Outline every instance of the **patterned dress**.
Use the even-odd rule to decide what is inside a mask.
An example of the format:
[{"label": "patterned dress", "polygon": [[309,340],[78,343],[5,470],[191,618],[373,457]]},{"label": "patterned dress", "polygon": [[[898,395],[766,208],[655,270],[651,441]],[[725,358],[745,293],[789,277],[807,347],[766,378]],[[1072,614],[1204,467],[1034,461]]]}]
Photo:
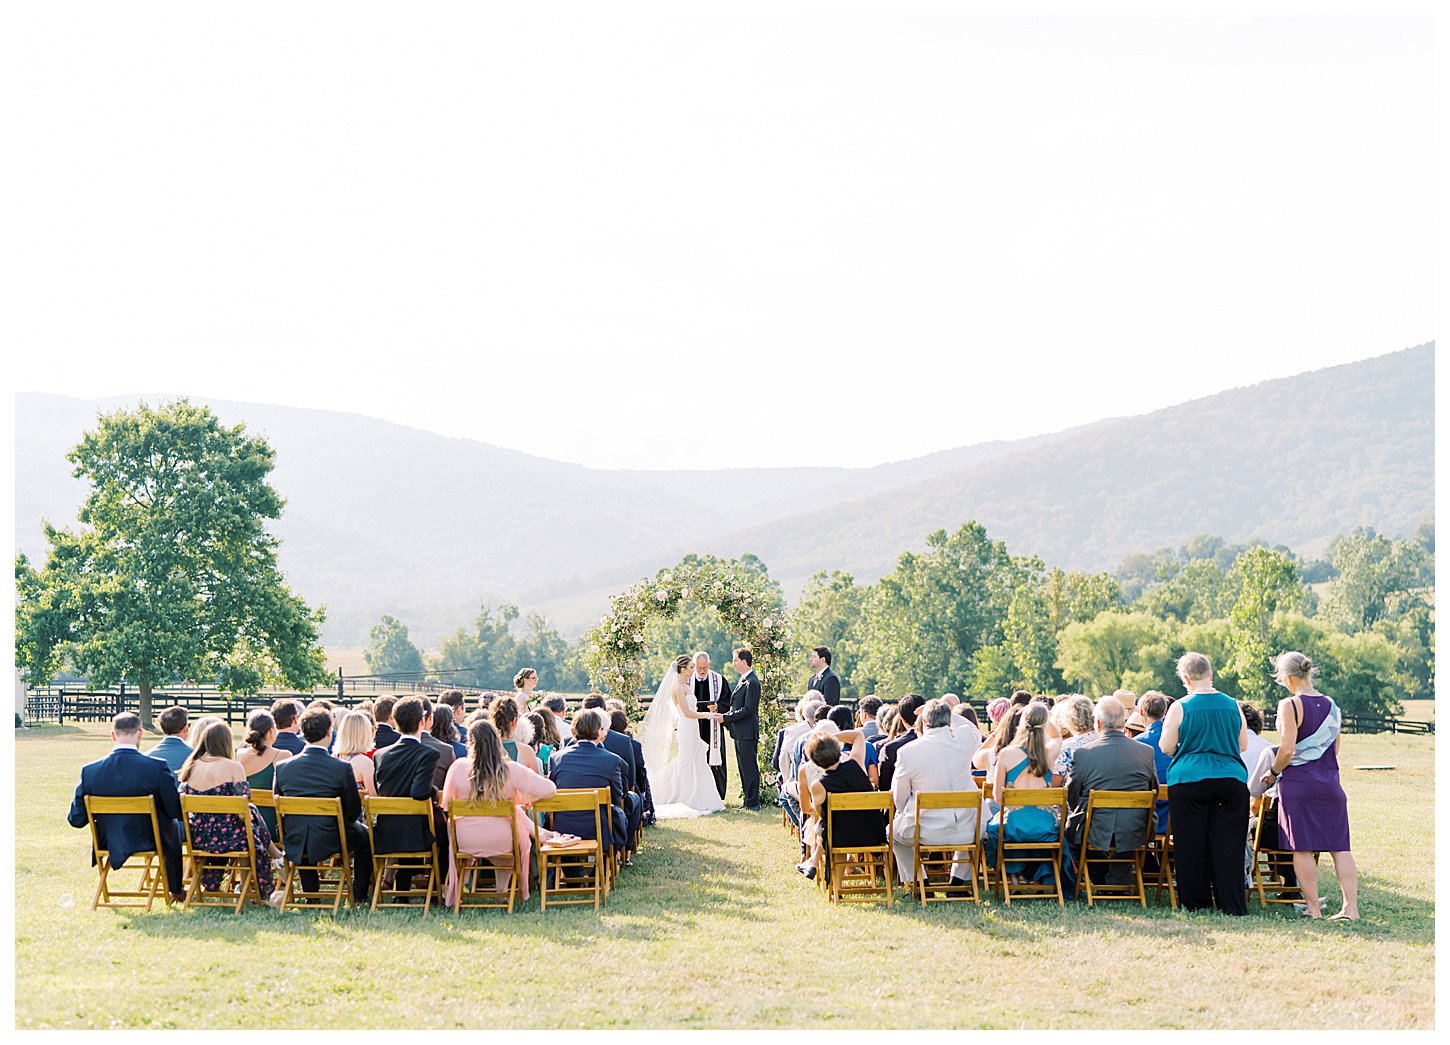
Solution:
[{"label": "patterned dress", "polygon": [[[195,813],[190,815],[191,836],[196,850],[202,852],[222,852],[244,850],[246,846],[246,828],[235,814]],[[259,890],[264,901],[274,890],[273,866],[268,853],[272,837],[256,806],[249,806],[251,829],[254,837]],[[244,781],[229,781],[203,792],[183,783],[182,795],[234,797],[239,796],[250,797],[250,789]],[[221,884],[223,871],[219,868],[210,868],[203,872],[203,887],[209,891],[217,890]]]}]

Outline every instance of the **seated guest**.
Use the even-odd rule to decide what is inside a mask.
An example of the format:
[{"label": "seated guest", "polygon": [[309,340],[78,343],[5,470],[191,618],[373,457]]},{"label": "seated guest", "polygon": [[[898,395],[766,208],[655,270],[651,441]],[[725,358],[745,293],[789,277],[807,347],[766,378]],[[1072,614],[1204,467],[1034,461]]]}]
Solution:
[{"label": "seated guest", "polygon": [[536,753],[528,741],[531,737],[531,726],[523,725],[517,701],[510,696],[494,701],[490,708],[491,720],[502,740],[506,752],[510,760],[519,762],[526,768],[541,772],[546,768],[539,764]]},{"label": "seated guest", "polygon": [[1257,764],[1262,753],[1271,746],[1270,742],[1261,736],[1264,723],[1263,715],[1259,708],[1246,701],[1240,701],[1239,706],[1249,730],[1247,746],[1241,755],[1247,770],[1252,770]]},{"label": "seated guest", "polygon": [[990,777],[1001,751],[1011,744],[1016,734],[1022,712],[1023,706],[1007,704],[1002,715],[997,721],[992,732],[973,754],[971,761],[973,769],[986,771]]},{"label": "seated guest", "polygon": [[[963,756],[969,764],[971,759],[982,742],[982,735],[976,724],[975,715],[970,706],[966,704],[955,694],[947,693],[941,698],[952,713],[949,723],[952,735],[964,749]],[[970,717],[961,713],[964,708]]]},{"label": "seated guest", "polygon": [[556,749],[561,746],[563,739],[569,737],[569,725],[565,715],[567,711],[567,699],[558,695],[550,695],[544,699],[543,706],[553,718],[557,734],[560,739],[560,743],[555,745]]},{"label": "seated guest", "polygon": [[[865,769],[874,789],[879,778],[879,760],[874,746],[864,740],[855,744],[843,743],[842,757],[853,757]],[[855,729],[855,717],[848,706],[841,705],[828,708],[827,716],[837,727],[838,731],[851,731]]]},{"label": "seated guest", "polygon": [[1135,740],[1143,733],[1147,726],[1147,721],[1143,716],[1140,711],[1135,708],[1126,718],[1124,730],[1126,735]]},{"label": "seated guest", "polygon": [[997,724],[1011,706],[1010,699],[1003,697],[996,697],[987,704],[987,714],[991,728],[995,729]]},{"label": "seated guest", "polygon": [[[280,903],[281,893],[274,894],[273,860],[283,855],[256,806],[249,806],[249,820],[245,824],[235,815],[220,813],[193,813],[190,818],[193,851],[218,853],[243,850],[247,847],[246,831],[252,831],[256,859],[258,891],[265,902]],[[225,797],[251,796],[242,764],[233,758],[233,739],[230,727],[220,722],[212,725],[200,739],[199,745],[180,770],[181,794]],[[202,885],[206,891],[217,891],[221,886],[224,868],[212,867],[203,872]]]},{"label": "seated guest", "polygon": [[270,707],[270,714],[278,730],[275,746],[292,755],[299,754],[305,746],[305,742],[299,733],[298,719],[300,714],[300,705],[296,700],[289,698],[280,698]]},{"label": "seated guest", "polygon": [[[1057,753],[1047,738],[1045,729],[1052,709],[1039,701],[1018,709],[1020,721],[1012,742],[998,754],[993,772],[994,791],[999,807],[987,824],[984,841],[989,860],[994,860],[1000,832],[1007,843],[1042,841],[1057,841],[1059,829],[1059,809],[1039,806],[1000,808],[1000,801],[1006,789],[1049,788],[1052,775],[1052,762]],[[1015,885],[1027,879],[1040,883],[1052,881],[1053,869],[1050,860],[1031,860],[1020,856],[1015,860],[1005,862],[1002,870]]]},{"label": "seated guest", "polygon": [[604,696],[592,694],[583,701],[583,707],[600,711],[604,716],[604,728],[599,737],[599,742],[604,748],[620,757],[625,762],[624,779],[626,784],[624,802],[628,824],[629,837],[632,838],[643,817],[643,795],[634,790],[637,772],[635,758],[635,746],[631,738],[622,734],[617,734],[611,729],[611,719]]},{"label": "seated guest", "polygon": [[191,723],[187,740],[187,744],[193,751],[200,745],[200,739],[210,727],[218,723],[224,723],[223,719],[214,715],[205,715]]},{"label": "seated guest", "polygon": [[[606,837],[601,842],[617,850],[623,850],[629,838],[628,818],[625,809],[625,761],[601,745],[600,739],[606,730],[606,719],[602,709],[581,709],[574,718],[571,728],[573,743],[559,751],[552,758],[549,777],[560,789],[609,788],[611,809],[603,827]],[[594,838],[594,815],[585,811],[557,813],[553,829],[583,838]]]},{"label": "seated guest", "polygon": [[[464,696],[462,692],[457,690],[450,690],[443,693],[439,698],[438,704],[449,708],[450,722],[455,727],[455,735],[438,738],[450,742],[456,742],[462,746],[457,755],[461,758],[466,757],[466,746],[463,731],[458,727],[464,716]],[[436,726],[437,710],[435,706],[435,724]]]},{"label": "seated guest", "polygon": [[[923,792],[966,792],[979,790],[972,779],[969,763],[951,729],[952,709],[942,700],[931,700],[923,706],[916,720],[922,731],[919,741],[901,750],[891,786],[891,793],[897,809],[894,824],[893,851],[900,881],[908,886],[915,881],[913,851],[916,838],[916,797]],[[976,842],[980,828],[976,811],[961,809],[923,809],[921,813],[922,841],[931,844]],[[964,862],[952,865],[950,876],[964,884],[971,870]]]},{"label": "seated guest", "polygon": [[778,771],[776,783],[779,799],[790,820],[798,829],[801,823],[799,797],[796,788],[796,767],[793,763],[793,754],[796,742],[810,730],[810,723],[806,720],[807,709],[814,703],[808,695],[799,700],[795,708],[795,721],[781,730],[776,739],[773,761]]},{"label": "seated guest", "polygon": [[457,739],[460,735],[455,723],[453,709],[448,705],[440,703],[433,707],[433,716],[428,730],[430,735],[441,742],[446,744],[453,750],[455,759],[466,758],[467,750],[465,744]]},{"label": "seated guest", "polygon": [[540,765],[546,768],[552,755],[562,744],[562,739],[557,729],[555,717],[546,710],[530,712],[526,717],[533,731],[533,742]]},{"label": "seated guest", "polygon": [[[1090,796],[1093,790],[1118,791],[1157,791],[1159,782],[1152,752],[1144,745],[1127,737],[1123,730],[1127,715],[1122,703],[1116,696],[1102,698],[1095,707],[1094,727],[1098,739],[1077,748],[1068,782],[1066,836],[1069,864],[1074,868],[1084,841],[1083,833]],[[1086,840],[1091,849],[1112,855],[1130,853],[1144,846],[1149,811],[1133,809],[1100,809],[1094,812],[1091,834]],[[1132,878],[1128,864],[1112,864],[1104,868],[1094,868],[1095,875],[1107,871],[1105,883],[1111,885],[1128,884]]]},{"label": "seated guest", "polygon": [[897,759],[901,749],[918,738],[914,728],[919,710],[925,703],[925,698],[920,695],[912,693],[905,696],[898,702],[897,709],[904,731],[900,737],[888,743],[882,751],[880,761],[879,786],[882,790],[890,790]]},{"label": "seated guest", "polygon": [[[419,735],[420,742],[425,746],[437,751],[440,756],[434,770],[433,785],[435,792],[440,792],[446,777],[446,773],[458,756],[452,743],[439,738],[433,731],[436,708],[427,698],[422,698],[424,707],[424,718]],[[440,811],[437,820],[441,828],[446,826]]]},{"label": "seated guest", "polygon": [[373,747],[375,752],[394,744],[400,739],[400,735],[394,724],[394,709],[397,703],[397,698],[384,696],[378,699],[374,706],[373,713],[376,725]]},{"label": "seated guest", "polygon": [[870,695],[863,698],[858,705],[858,723],[868,742],[874,740],[881,735],[881,729],[877,720],[878,714],[883,705],[883,701],[874,695]]},{"label": "seated guest", "polygon": [[[1145,724],[1144,730],[1135,740],[1150,747],[1155,761],[1155,772],[1160,785],[1166,783],[1168,769],[1173,759],[1161,751],[1159,743],[1163,727],[1163,720],[1168,708],[1168,700],[1161,692],[1149,690],[1143,694],[1136,709]],[[1169,802],[1165,798],[1156,804],[1157,821],[1155,831],[1162,835],[1167,829]]]},{"label": "seated guest", "polygon": [[[139,714],[124,712],[114,717],[111,734],[114,745],[108,756],[83,766],[67,820],[74,828],[85,828],[88,822],[84,799],[88,796],[101,797],[153,796],[161,835],[162,857],[168,895],[173,902],[183,899],[181,811],[177,779],[164,761],[141,754],[139,747],[142,730]],[[103,814],[95,819],[100,848],[109,852],[111,868],[121,868],[132,854],[154,851],[155,846],[150,817],[144,814]]]},{"label": "seated guest", "polygon": [[[441,751],[423,743],[421,738],[428,705],[422,697],[408,696],[397,702],[392,709],[392,716],[400,734],[398,741],[374,755],[375,786],[380,797],[406,797],[418,800],[433,800],[435,793],[434,778]],[[373,836],[377,853],[420,852],[435,846],[435,823],[432,816],[406,816],[390,815],[376,818]],[[397,889],[406,890],[411,887],[413,871],[404,869],[396,872]]]},{"label": "seated guest", "polygon": [[[828,839],[826,820],[831,794],[871,792],[870,782],[856,760],[841,757],[841,745],[834,734],[817,732],[811,735],[806,745],[807,758],[820,772],[811,782],[806,797],[815,815],[808,824],[805,834],[811,849],[810,868],[805,872],[808,878],[814,878],[816,859],[824,860],[828,876],[831,848],[843,851],[886,844],[886,822],[883,812],[872,810],[854,810],[841,812],[832,817]],[[860,733],[856,732],[856,742],[861,744]]]},{"label": "seated guest", "polygon": [[[515,828],[519,844],[520,890],[523,900],[529,898],[529,866],[534,827],[523,808],[537,800],[553,797],[558,791],[553,782],[506,758],[497,732],[489,721],[479,719],[469,728],[468,755],[451,766],[442,790],[441,805],[446,811],[454,801],[510,801],[514,804]],[[467,817],[457,821],[456,830],[459,852],[485,859],[512,855],[512,836],[507,821],[496,817]],[[455,860],[449,859],[445,902],[451,906],[455,901],[460,887]],[[508,889],[511,871],[496,872],[495,887],[501,893]],[[556,832],[542,830],[540,843],[556,837]],[[562,843],[578,840],[568,836],[557,836]]]},{"label": "seated guest", "polygon": [[881,731],[872,742],[877,751],[878,763],[880,754],[888,743],[902,735],[905,730],[900,721],[896,705],[885,705],[878,714],[877,722]]},{"label": "seated guest", "polygon": [[[1246,837],[1245,860],[1245,888],[1251,888],[1255,841],[1259,829],[1263,800],[1266,795],[1277,799],[1277,779],[1271,771],[1278,752],[1278,745],[1270,745],[1261,752],[1257,763],[1249,772],[1248,783],[1250,798],[1250,815]],[[1262,848],[1269,850],[1280,850],[1277,816],[1264,821],[1262,827]],[[1291,858],[1275,864],[1275,871],[1287,885],[1293,885],[1297,882]]]},{"label": "seated guest", "polygon": [[[332,757],[327,750],[332,737],[332,718],[328,708],[312,708],[301,714],[300,729],[306,745],[300,754],[276,765],[274,790],[279,797],[340,798],[352,868],[353,902],[360,905],[367,898],[371,881],[371,852],[368,830],[361,821],[362,805],[357,783],[350,766]],[[342,851],[342,841],[338,836],[335,818],[328,816],[292,816],[285,819],[282,843],[287,859],[294,864],[317,864]],[[303,892],[317,892],[319,883],[316,872],[302,869],[299,873]]]},{"label": "seated guest", "polygon": [[1136,707],[1138,697],[1130,690],[1119,688],[1111,695],[1121,702],[1125,710],[1125,715],[1130,714]]},{"label": "seated guest", "polygon": [[364,713],[354,710],[344,715],[333,746],[333,757],[348,764],[352,768],[356,781],[364,796],[374,797],[378,796],[376,784],[372,744],[375,733],[372,722]]},{"label": "seated guest", "polygon": [[634,756],[633,765],[634,777],[626,780],[627,788],[640,796],[643,820],[653,823],[653,806],[644,759],[642,744],[630,734],[627,713],[621,708],[611,708],[608,712],[610,718],[609,736],[625,737],[630,740]]},{"label": "seated guest", "polygon": [[185,707],[173,706],[162,711],[158,718],[158,723],[163,733],[163,740],[150,750],[147,754],[164,762],[174,772],[179,771],[180,767],[191,754],[191,750],[183,736],[187,730],[189,714]]},{"label": "seated guest", "polygon": [[[236,757],[245,774],[249,790],[274,790],[275,765],[293,756],[275,744],[279,733],[271,715],[267,710],[257,709],[248,716],[244,746]],[[278,838],[275,810],[270,807],[260,807],[259,812],[273,840]]]},{"label": "seated guest", "polygon": [[1086,696],[1072,695],[1055,707],[1059,729],[1068,734],[1060,745],[1053,767],[1052,786],[1063,786],[1071,771],[1074,752],[1079,748],[1098,739],[1098,735],[1094,730],[1094,705]]}]

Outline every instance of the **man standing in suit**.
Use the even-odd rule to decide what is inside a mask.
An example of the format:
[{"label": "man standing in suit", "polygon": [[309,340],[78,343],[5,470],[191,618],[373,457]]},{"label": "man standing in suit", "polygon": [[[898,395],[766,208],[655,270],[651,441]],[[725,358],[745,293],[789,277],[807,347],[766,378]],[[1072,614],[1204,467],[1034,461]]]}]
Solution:
[{"label": "man standing in suit", "polygon": [[[427,706],[421,697],[410,696],[402,699],[393,708],[393,717],[400,734],[399,740],[375,755],[375,785],[381,797],[404,797],[431,801],[435,794],[433,780],[441,752],[422,743],[421,734]],[[435,840],[433,820],[431,816],[378,816],[374,829],[375,848],[378,853],[421,852],[433,848]],[[411,888],[413,870],[397,870],[396,887],[402,891]]]},{"label": "man standing in suit", "polygon": [[[724,712],[728,708],[721,706],[730,700],[730,693],[721,674],[711,670],[711,660],[708,653],[702,651],[695,653],[692,683],[698,712]],[[718,793],[723,801],[726,793],[727,764],[722,723],[710,717],[699,719],[698,726],[701,738],[707,745],[707,761],[715,781]]]},{"label": "man standing in suit", "polygon": [[[183,898],[181,809],[176,778],[164,761],[139,752],[142,726],[139,714],[124,712],[114,717],[111,735],[114,745],[112,751],[104,758],[83,766],[67,820],[75,828],[87,827],[86,796],[105,797],[153,796],[162,847],[161,855],[169,899],[175,903]],[[96,817],[99,846],[108,852],[111,868],[120,868],[131,855],[156,850],[150,817],[143,814],[107,814]]]},{"label": "man standing in suit", "polygon": [[[1068,814],[1065,827],[1068,855],[1074,868],[1084,840],[1083,835],[1089,798],[1092,790],[1133,791],[1151,791],[1156,795],[1159,784],[1153,752],[1148,746],[1126,736],[1124,729],[1127,713],[1121,702],[1113,695],[1099,700],[1095,708],[1095,728],[1101,736],[1075,750],[1067,786]],[[1144,845],[1150,810],[1124,809],[1101,809],[1094,812],[1091,836],[1086,840],[1092,849],[1115,855],[1128,854]],[[1103,868],[1094,868],[1094,877],[1106,870],[1106,885],[1128,884],[1133,878],[1128,864],[1113,864]]]},{"label": "man standing in suit", "polygon": [[[277,795],[289,797],[340,798],[352,868],[353,902],[360,905],[367,899],[371,882],[372,858],[368,832],[361,820],[362,806],[356,779],[349,763],[332,757],[327,751],[332,736],[332,715],[326,708],[318,707],[303,713],[300,726],[305,746],[299,755],[276,763],[274,787]],[[316,864],[341,851],[335,820],[330,817],[292,816],[285,818],[282,844],[288,860],[294,863]],[[318,888],[318,877],[315,871],[299,871],[303,892],[315,892]]]},{"label": "man standing in suit", "polygon": [[760,775],[758,767],[760,682],[753,669],[753,655],[748,648],[742,647],[734,650],[733,665],[741,677],[732,695],[729,708],[723,715],[722,723],[733,739],[742,788],[742,804],[747,811],[760,809]]},{"label": "man standing in suit", "polygon": [[[627,842],[628,823],[624,809],[625,781],[625,763],[620,757],[605,749],[599,742],[608,722],[603,709],[583,709],[575,715],[571,727],[574,743],[558,752],[551,760],[549,778],[561,789],[593,789],[608,787],[610,794],[610,815],[602,826],[606,837],[601,842],[621,851]],[[554,814],[554,830],[584,838],[595,838],[593,813],[578,811]]]},{"label": "man standing in suit", "polygon": [[808,688],[819,691],[828,706],[834,706],[840,703],[841,695],[841,687],[839,678],[831,669],[832,653],[826,646],[814,647],[810,655],[810,664],[815,673],[810,680]]}]

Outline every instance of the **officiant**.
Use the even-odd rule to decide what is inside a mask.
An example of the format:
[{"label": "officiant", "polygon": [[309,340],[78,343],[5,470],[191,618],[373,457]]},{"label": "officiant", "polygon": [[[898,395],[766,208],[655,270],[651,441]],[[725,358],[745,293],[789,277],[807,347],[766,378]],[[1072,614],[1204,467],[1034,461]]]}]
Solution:
[{"label": "officiant", "polygon": [[[722,676],[711,668],[711,659],[708,653],[700,651],[693,657],[694,669],[692,679],[696,710],[700,712],[728,711],[732,692]],[[700,735],[707,745],[707,763],[714,778],[719,795],[723,801],[726,791],[726,747],[723,727],[718,719],[703,719],[699,721]]]}]

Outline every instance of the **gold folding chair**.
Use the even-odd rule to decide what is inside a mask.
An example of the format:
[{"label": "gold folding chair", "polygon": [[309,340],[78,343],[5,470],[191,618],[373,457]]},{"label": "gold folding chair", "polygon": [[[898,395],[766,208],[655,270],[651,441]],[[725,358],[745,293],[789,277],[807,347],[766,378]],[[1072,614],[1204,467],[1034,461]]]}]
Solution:
[{"label": "gold folding chair", "polygon": [[[913,865],[913,875],[918,885],[921,903],[967,900],[980,903],[978,888],[978,867],[981,861],[982,791],[974,790],[958,792],[923,792],[916,795],[915,835]],[[972,843],[933,844],[921,842],[921,811],[925,809],[967,809],[975,811],[977,827],[976,838]],[[951,868],[956,862],[956,853],[967,855],[965,862],[970,871],[967,885],[954,885],[951,881]]]},{"label": "gold folding chair", "polygon": [[[1118,899],[1139,901],[1141,906],[1146,907],[1146,894],[1143,875],[1144,856],[1155,835],[1156,817],[1154,806],[1157,799],[1157,791],[1126,791],[1092,790],[1089,794],[1084,826],[1083,842],[1076,866],[1075,899],[1085,891],[1089,908],[1098,900]],[[1090,837],[1094,812],[1103,809],[1147,810],[1147,821],[1143,843],[1126,855],[1119,853],[1115,856],[1090,847],[1087,841]],[[1112,866],[1126,864],[1133,866],[1133,883],[1114,885],[1093,883],[1090,873],[1092,867]]]},{"label": "gold folding chair", "polygon": [[[449,803],[448,824],[453,869],[458,881],[458,889],[453,906],[455,915],[459,915],[463,907],[486,909],[505,909],[511,914],[520,891],[520,875],[528,875],[528,869],[522,862],[515,807],[512,801],[453,800]],[[469,818],[507,818],[510,827],[511,851],[508,856],[477,857],[461,852],[457,837],[458,820]],[[508,888],[502,896],[496,891],[494,874],[507,871],[509,878]],[[484,885],[479,882],[480,876],[487,876]]]},{"label": "gold folding chair", "polygon": [[[345,900],[351,896],[352,880],[350,855],[348,847],[345,822],[340,798],[314,798],[295,796],[276,796],[275,801],[280,833],[285,838],[285,817],[290,816],[319,816],[335,818],[341,852],[318,864],[294,864],[290,859],[284,860],[284,878],[281,911],[319,909],[330,900],[332,913],[336,915]],[[299,874],[304,869],[318,874],[318,890],[312,891],[301,890]],[[310,905],[311,899],[319,902]]]},{"label": "gold folding chair", "polygon": [[[890,843],[894,821],[894,802],[889,792],[834,793],[827,793],[824,812],[830,896],[832,903],[883,900],[890,906],[894,901],[894,860]],[[879,811],[885,813],[885,842],[880,845],[839,850],[833,845],[834,819],[837,814],[852,811]]]},{"label": "gold folding chair", "polygon": [[1265,821],[1277,819],[1276,811],[1277,799],[1272,793],[1265,793],[1262,798],[1258,820],[1255,831],[1252,867],[1252,883],[1264,910],[1271,904],[1284,904],[1305,903],[1305,898],[1301,888],[1296,884],[1287,884],[1284,874],[1285,870],[1293,871],[1292,851],[1265,847],[1263,840]]},{"label": "gold folding chair", "polygon": [[[1063,837],[1066,794],[1066,788],[1004,788],[999,802],[1002,812],[997,840],[995,867],[1003,903],[1009,906],[1013,899],[1056,899],[1060,906],[1065,906],[1061,881],[1061,865],[1064,843]],[[1005,843],[1005,829],[1009,809],[1032,806],[1048,808],[1056,807],[1058,830],[1056,841]],[[1053,881],[1051,885],[1029,883],[1013,884],[1005,870],[1005,863],[1016,853],[1025,861],[1049,860],[1052,867]]]},{"label": "gold folding chair", "polygon": [[[1148,851],[1155,856],[1157,867],[1151,883],[1155,891],[1155,898],[1161,898],[1162,893],[1166,890],[1170,903],[1170,908],[1176,910],[1178,905],[1173,873],[1173,843],[1171,810],[1165,819],[1165,830],[1161,833],[1156,833],[1156,807],[1154,814],[1155,830]],[[1158,801],[1168,801],[1168,785],[1160,784],[1157,797]]]},{"label": "gold folding chair", "polygon": [[[540,908],[545,911],[551,904],[555,906],[592,903],[597,911],[606,893],[607,870],[598,792],[603,789],[607,800],[608,788],[600,789],[560,789],[553,798],[535,800],[532,809],[537,838],[544,817],[563,812],[592,812],[595,820],[595,837],[566,845],[535,845],[539,884]],[[585,872],[572,878],[567,871]],[[551,871],[555,880],[550,884]]]},{"label": "gold folding chair", "polygon": [[[219,796],[181,795],[181,804],[190,859],[183,908],[188,911],[192,905],[203,906],[229,907],[240,915],[249,898],[260,905],[265,902],[260,892],[257,856],[251,822],[250,803],[246,796]],[[246,841],[245,847],[234,851],[210,852],[199,848],[193,833],[192,816],[198,814],[230,814],[240,818]],[[223,873],[220,886],[217,890],[206,890],[203,880],[206,870],[217,870]]]},{"label": "gold folding chair", "polygon": [[[379,853],[376,842],[376,822],[382,816],[402,816],[425,817],[432,831],[432,800],[395,797],[363,796],[364,816],[372,840],[373,890],[370,909],[408,907],[408,899],[424,897],[423,913],[428,915],[440,879],[435,847],[422,851]],[[385,887],[385,872],[391,872],[394,882],[399,871],[411,872],[415,881],[419,874],[426,874],[425,886],[402,889]]]},{"label": "gold folding chair", "polygon": [[265,789],[252,789],[251,794],[251,804],[257,807],[273,836],[273,841],[280,847],[281,843],[279,830],[276,824],[274,791]]},{"label": "gold folding chair", "polygon": [[[100,907],[115,908],[144,908],[149,914],[158,892],[170,906],[170,892],[166,889],[163,851],[154,795],[112,797],[86,796],[84,800],[99,880],[92,906],[93,911]],[[154,848],[150,851],[134,853],[127,859],[143,858],[139,883],[136,890],[118,890],[111,888],[109,877],[112,870],[109,851],[101,847],[96,815],[136,814],[150,816]],[[134,899],[138,902],[120,902]]]},{"label": "gold folding chair", "polygon": [[[606,875],[604,885],[604,898],[606,899],[617,881],[620,869],[619,854],[613,845],[604,846]],[[609,824],[611,837],[613,839],[613,828],[611,794],[608,787],[595,789],[598,800],[601,824]]]}]

